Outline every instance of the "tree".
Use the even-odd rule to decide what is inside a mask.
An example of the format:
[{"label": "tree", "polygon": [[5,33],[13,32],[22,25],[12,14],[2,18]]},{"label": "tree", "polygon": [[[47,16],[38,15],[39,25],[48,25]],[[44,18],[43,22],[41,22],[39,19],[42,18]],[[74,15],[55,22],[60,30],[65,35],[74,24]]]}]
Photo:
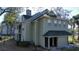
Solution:
[{"label": "tree", "polygon": [[76,41],[75,40],[74,35],[74,31],[75,25],[73,17],[72,19],[69,19],[69,15],[70,16],[72,11],[69,11],[61,7],[57,7],[52,9],[54,10],[54,11],[57,16],[64,20],[68,22],[68,23],[71,27],[70,31],[73,33],[72,38],[72,42]]},{"label": "tree", "polygon": [[75,21],[72,17],[69,21],[69,23],[71,27],[70,31],[72,32],[72,42],[75,42],[75,34],[74,36],[75,30]]},{"label": "tree", "polygon": [[12,28],[14,25],[16,21],[16,20],[21,12],[23,11],[23,8],[21,7],[8,7],[7,10],[11,10],[5,14],[4,17],[4,21],[6,21],[7,27],[10,28],[10,35],[12,31]]},{"label": "tree", "polygon": [[70,14],[72,12],[65,9],[62,7],[57,7],[53,9],[57,16],[58,16],[64,19],[68,19],[68,18]]},{"label": "tree", "polygon": [[78,30],[77,33],[78,31],[78,38],[77,39],[79,43],[79,14],[78,14],[74,16],[73,15],[74,23],[77,24],[78,28],[77,26]]},{"label": "tree", "polygon": [[4,13],[6,12],[10,12],[11,11],[7,8],[9,7],[0,7],[0,16]]}]

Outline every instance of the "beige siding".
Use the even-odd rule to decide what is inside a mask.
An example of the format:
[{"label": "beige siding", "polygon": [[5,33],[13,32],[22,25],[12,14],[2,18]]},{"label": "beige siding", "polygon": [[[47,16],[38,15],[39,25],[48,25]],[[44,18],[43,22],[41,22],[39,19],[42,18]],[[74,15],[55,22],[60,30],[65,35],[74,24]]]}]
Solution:
[{"label": "beige siding", "polygon": [[64,46],[68,44],[67,37],[68,36],[62,36],[58,37],[58,47],[60,47]]},{"label": "beige siding", "polygon": [[31,41],[31,37],[30,32],[31,34],[30,23],[28,22],[24,23],[23,24],[24,31],[23,29],[22,33],[22,38],[23,36],[22,41]]},{"label": "beige siding", "polygon": [[34,45],[39,45],[39,25],[38,21],[34,21],[36,22],[32,22],[32,30],[31,28],[32,32],[32,37],[34,38],[32,38],[34,43],[36,44]]},{"label": "beige siding", "polygon": [[41,37],[40,42],[40,46],[44,47],[45,49],[45,41],[44,37]]},{"label": "beige siding", "polygon": [[[43,31],[54,30],[67,30],[68,28],[68,26],[65,21],[65,26],[64,23],[63,25],[64,21],[61,21],[61,24],[57,23],[59,22],[58,19],[56,24],[53,22],[57,21],[52,19],[47,19],[47,20],[43,22],[43,27],[44,25],[43,30]],[[48,20],[51,20],[50,24],[49,22],[48,24]]]},{"label": "beige siding", "polygon": [[[66,30],[67,32],[67,24],[66,22],[64,26],[64,22],[63,24],[64,21],[61,22],[61,24],[57,24],[55,27],[54,21],[56,20],[52,19],[50,20],[52,21],[51,24],[48,24],[48,19],[50,18],[45,18],[40,20],[39,21],[39,37],[38,35],[39,39],[39,41],[40,43],[38,44],[44,47],[45,43],[44,42],[44,37],[43,36],[47,31],[52,30]],[[59,40],[59,42],[63,43],[62,44],[58,44],[58,45],[62,45],[64,43],[61,42],[66,42],[64,44],[67,43],[67,37],[60,37]],[[58,22],[58,21],[57,20],[57,22]],[[63,40],[62,41],[62,39],[63,39]]]},{"label": "beige siding", "polygon": [[[45,43],[44,36],[43,36],[47,31],[52,30],[64,30],[68,31],[68,27],[66,26],[68,26],[66,22],[64,26],[64,21],[61,21],[61,24],[58,24],[59,20],[58,19],[56,24],[53,22],[57,19],[54,19],[50,17],[47,18],[42,18],[37,21],[31,22],[33,23],[26,22],[22,23],[22,37],[21,41],[32,41],[37,45],[42,45],[40,46],[45,47]],[[67,44],[67,36],[61,36],[59,37],[58,38],[58,46],[60,46],[60,47]],[[48,20],[51,20],[50,24],[49,22],[48,24]]]}]

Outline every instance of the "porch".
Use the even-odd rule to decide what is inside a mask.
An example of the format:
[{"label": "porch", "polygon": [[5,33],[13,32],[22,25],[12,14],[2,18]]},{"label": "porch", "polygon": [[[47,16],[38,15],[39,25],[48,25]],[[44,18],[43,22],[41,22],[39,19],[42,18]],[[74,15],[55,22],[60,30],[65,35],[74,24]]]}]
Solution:
[{"label": "porch", "polygon": [[44,40],[45,48],[49,49],[57,47],[61,47],[61,46],[69,44],[68,43],[68,35],[70,35],[72,34],[66,31],[49,31],[45,33],[44,36]]}]

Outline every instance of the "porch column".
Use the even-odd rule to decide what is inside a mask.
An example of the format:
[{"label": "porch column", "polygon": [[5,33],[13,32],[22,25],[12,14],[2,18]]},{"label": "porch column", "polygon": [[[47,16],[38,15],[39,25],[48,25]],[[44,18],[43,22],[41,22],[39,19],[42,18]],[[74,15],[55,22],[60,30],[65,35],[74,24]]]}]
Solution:
[{"label": "porch column", "polygon": [[37,45],[37,39],[38,41],[37,36],[37,21],[35,21],[35,45]]}]

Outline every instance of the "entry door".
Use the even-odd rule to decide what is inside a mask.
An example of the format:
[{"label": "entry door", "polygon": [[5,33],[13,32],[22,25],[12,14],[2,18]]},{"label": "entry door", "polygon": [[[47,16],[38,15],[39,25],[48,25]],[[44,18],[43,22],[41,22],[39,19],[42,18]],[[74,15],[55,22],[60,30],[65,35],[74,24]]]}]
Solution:
[{"label": "entry door", "polygon": [[45,47],[48,47],[48,37],[45,37]]},{"label": "entry door", "polygon": [[51,37],[50,40],[50,47],[57,47],[57,37]]},{"label": "entry door", "polygon": [[54,45],[54,41],[52,36],[50,39],[50,47],[53,47]]},{"label": "entry door", "polygon": [[57,47],[57,39],[59,38],[55,37],[54,38],[54,47]]}]

